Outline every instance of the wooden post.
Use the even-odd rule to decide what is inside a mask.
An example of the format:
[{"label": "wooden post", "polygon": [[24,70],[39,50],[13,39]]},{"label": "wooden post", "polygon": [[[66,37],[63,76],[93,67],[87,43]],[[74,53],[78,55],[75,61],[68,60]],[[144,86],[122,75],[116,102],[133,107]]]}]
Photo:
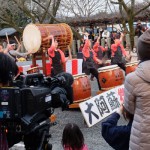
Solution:
[{"label": "wooden post", "polygon": [[135,36],[134,39],[134,47],[137,48],[138,38],[138,36]]},{"label": "wooden post", "polygon": [[103,37],[101,40],[101,46],[105,47],[105,39]]},{"label": "wooden post", "polygon": [[131,44],[130,43],[130,39],[129,34],[126,34],[126,48],[130,50]]},{"label": "wooden post", "polygon": [[79,53],[80,44],[81,46],[81,41],[79,40],[77,40],[77,48]]},{"label": "wooden post", "polygon": [[36,53],[32,54],[32,65],[35,66],[36,66]]},{"label": "wooden post", "polygon": [[72,48],[73,56],[76,56],[76,41],[74,39],[72,43]]},{"label": "wooden post", "polygon": [[43,74],[46,75],[47,75],[46,64],[47,57],[46,56],[46,49],[44,48],[41,49],[42,52],[32,54],[32,63],[34,68],[36,65],[36,60],[42,60],[42,66],[43,67],[39,68],[43,70]]},{"label": "wooden post", "polygon": [[43,48],[42,51],[42,62],[43,70],[43,74],[47,75],[45,74],[47,74],[46,71],[46,61],[45,48]]},{"label": "wooden post", "polygon": [[111,47],[111,38],[107,38],[107,44],[110,49]]}]

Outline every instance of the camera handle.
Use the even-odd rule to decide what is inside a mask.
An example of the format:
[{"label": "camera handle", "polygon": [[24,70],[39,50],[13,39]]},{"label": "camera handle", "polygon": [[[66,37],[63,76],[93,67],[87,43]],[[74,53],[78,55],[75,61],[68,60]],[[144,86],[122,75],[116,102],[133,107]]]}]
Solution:
[{"label": "camera handle", "polygon": [[46,150],[52,150],[52,144],[49,144],[47,140],[47,131],[44,131],[42,135],[42,137],[41,142],[38,149],[36,150],[42,150],[42,147],[45,146],[46,146]]}]

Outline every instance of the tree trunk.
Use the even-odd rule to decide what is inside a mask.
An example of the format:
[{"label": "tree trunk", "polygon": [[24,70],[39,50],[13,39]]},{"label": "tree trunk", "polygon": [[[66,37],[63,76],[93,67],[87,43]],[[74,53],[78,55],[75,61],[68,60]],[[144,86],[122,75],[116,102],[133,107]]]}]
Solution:
[{"label": "tree trunk", "polygon": [[133,19],[130,19],[128,22],[129,26],[129,30],[130,30],[129,34],[130,38],[130,51],[132,51],[134,46],[134,38],[135,34],[133,24]]}]

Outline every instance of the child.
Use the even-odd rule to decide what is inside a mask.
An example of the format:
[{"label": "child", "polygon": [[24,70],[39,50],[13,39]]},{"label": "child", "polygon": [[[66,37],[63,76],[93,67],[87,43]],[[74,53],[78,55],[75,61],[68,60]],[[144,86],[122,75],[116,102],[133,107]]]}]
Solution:
[{"label": "child", "polygon": [[65,127],[63,131],[62,139],[62,143],[64,150],[88,150],[87,146],[84,143],[84,139],[83,135],[81,131],[77,125],[73,123],[68,123]]},{"label": "child", "polygon": [[[116,112],[111,115],[107,120],[102,123],[102,135],[103,137],[110,146],[116,150],[128,150],[129,148],[129,143],[131,130],[133,119],[133,115],[128,112],[123,106],[122,104],[120,108],[120,109]],[[117,126],[118,121],[120,117],[121,113],[122,113],[125,119],[125,120],[129,120],[129,123],[126,125],[121,126]]]}]

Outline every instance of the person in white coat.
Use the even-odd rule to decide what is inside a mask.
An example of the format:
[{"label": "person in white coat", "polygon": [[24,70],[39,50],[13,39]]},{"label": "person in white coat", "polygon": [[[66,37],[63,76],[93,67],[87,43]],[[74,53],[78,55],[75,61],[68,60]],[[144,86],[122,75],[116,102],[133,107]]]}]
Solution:
[{"label": "person in white coat", "polygon": [[127,75],[126,77],[124,87],[125,85],[124,93],[125,91],[124,101],[124,105],[127,110],[132,114],[134,114],[134,118],[132,126],[130,140],[129,149],[132,150],[150,150],[150,30],[146,30],[140,37],[139,36],[137,49],[140,62],[138,66],[135,71]]}]

